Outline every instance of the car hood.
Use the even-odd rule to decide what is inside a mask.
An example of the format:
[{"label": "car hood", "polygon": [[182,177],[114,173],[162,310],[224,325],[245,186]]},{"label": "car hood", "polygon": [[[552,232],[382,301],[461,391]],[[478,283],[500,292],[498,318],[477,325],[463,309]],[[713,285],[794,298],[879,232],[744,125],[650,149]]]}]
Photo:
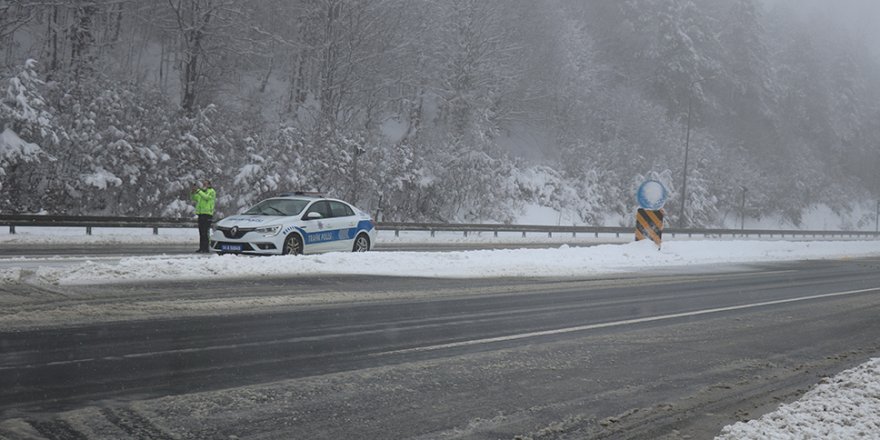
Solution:
[{"label": "car hood", "polygon": [[216,223],[216,226],[227,227],[237,226],[240,228],[246,228],[272,225],[276,224],[280,224],[282,219],[287,217],[273,216],[241,215],[234,215],[236,216],[227,217]]}]

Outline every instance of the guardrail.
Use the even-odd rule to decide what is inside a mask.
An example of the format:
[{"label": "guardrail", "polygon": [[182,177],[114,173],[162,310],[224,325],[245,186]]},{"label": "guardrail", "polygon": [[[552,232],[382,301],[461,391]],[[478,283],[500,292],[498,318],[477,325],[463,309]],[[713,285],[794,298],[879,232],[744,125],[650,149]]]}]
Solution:
[{"label": "guardrail", "polygon": [[27,227],[84,227],[87,235],[92,235],[92,229],[97,227],[108,228],[152,228],[154,234],[158,234],[159,228],[197,227],[197,222],[191,219],[171,218],[112,217],[96,216],[60,216],[28,215],[0,215],[0,226],[8,225],[10,234],[16,234],[16,226]]},{"label": "guardrail", "polygon": [[[555,234],[571,234],[573,238],[580,234],[591,234],[597,237],[601,234],[614,234],[618,237],[622,234],[634,234],[634,227],[567,226],[527,225],[505,224],[461,224],[384,222],[377,225],[380,230],[394,230],[397,237],[400,231],[429,231],[433,237],[436,232],[462,232],[466,238],[469,233],[492,232],[496,238],[499,232],[505,232],[522,233],[523,238],[528,233],[546,233],[550,238]],[[678,228],[666,228],[663,232],[664,236],[676,237],[678,235],[719,237],[723,236],[740,237],[756,236],[760,238],[765,236],[770,237],[801,237],[880,238],[880,232],[868,231],[841,231],[795,230],[741,229]]]},{"label": "guardrail", "polygon": [[[498,224],[411,223],[405,222],[381,222],[376,225],[379,230],[394,231],[396,237],[402,231],[417,231],[430,232],[432,237],[438,232],[460,232],[466,237],[471,233],[492,233],[496,237],[501,233],[521,233],[524,238],[528,232],[546,234],[551,237],[555,234],[570,234],[573,238],[581,234],[591,234],[598,238],[600,234],[613,234],[618,237],[622,234],[634,234],[634,227],[568,226]],[[85,216],[0,215],[0,226],[8,226],[10,235],[16,233],[16,227],[84,227],[87,235],[92,235],[92,228],[152,228],[154,234],[158,234],[160,228],[180,228],[197,227],[195,219]],[[665,236],[675,237],[679,235],[713,237],[761,237],[822,238],[859,238],[880,239],[880,232],[870,231],[777,230],[755,229],[667,228],[663,231]]]}]

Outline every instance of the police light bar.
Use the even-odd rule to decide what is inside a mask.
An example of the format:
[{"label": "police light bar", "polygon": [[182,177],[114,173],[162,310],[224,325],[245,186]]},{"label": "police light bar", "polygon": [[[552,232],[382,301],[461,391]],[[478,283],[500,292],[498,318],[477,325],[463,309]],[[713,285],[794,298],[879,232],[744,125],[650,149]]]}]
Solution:
[{"label": "police light bar", "polygon": [[320,192],[304,191],[295,191],[293,192],[283,193],[279,195],[279,197],[300,196],[306,196],[322,198],[324,197]]}]

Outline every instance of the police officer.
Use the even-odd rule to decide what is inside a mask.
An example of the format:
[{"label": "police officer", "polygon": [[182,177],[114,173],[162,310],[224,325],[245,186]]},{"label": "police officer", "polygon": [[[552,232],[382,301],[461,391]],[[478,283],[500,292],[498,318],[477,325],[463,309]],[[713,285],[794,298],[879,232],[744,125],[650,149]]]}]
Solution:
[{"label": "police officer", "polygon": [[210,180],[205,179],[201,187],[195,186],[192,191],[191,197],[195,204],[195,212],[198,217],[198,226],[200,238],[198,253],[209,253],[209,234],[215,207],[216,193],[211,184]]}]

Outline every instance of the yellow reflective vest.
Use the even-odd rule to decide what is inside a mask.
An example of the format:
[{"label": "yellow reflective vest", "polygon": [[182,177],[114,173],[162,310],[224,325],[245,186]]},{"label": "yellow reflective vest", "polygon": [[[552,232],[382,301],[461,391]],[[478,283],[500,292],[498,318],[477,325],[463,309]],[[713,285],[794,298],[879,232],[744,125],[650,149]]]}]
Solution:
[{"label": "yellow reflective vest", "polygon": [[197,215],[203,214],[212,215],[214,214],[216,194],[215,190],[212,188],[207,188],[205,189],[198,189],[192,193],[192,200],[196,202],[195,211]]}]

